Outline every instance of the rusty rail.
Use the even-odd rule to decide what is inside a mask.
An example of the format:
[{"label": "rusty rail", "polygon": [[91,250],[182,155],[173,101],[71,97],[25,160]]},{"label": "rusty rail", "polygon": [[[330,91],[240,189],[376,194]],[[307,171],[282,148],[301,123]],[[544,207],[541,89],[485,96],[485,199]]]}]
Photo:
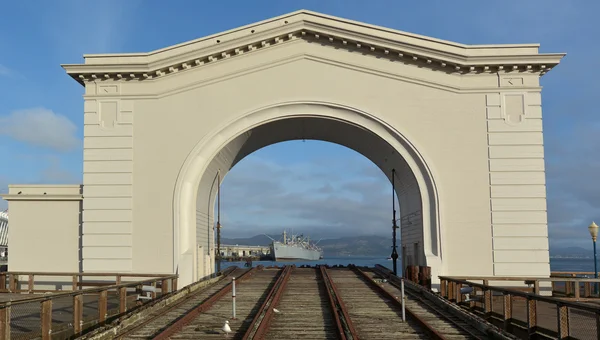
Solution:
[{"label": "rusty rail", "polygon": [[[161,289],[161,294],[168,294],[176,289],[178,275],[170,275],[160,276],[156,274],[138,274],[139,277],[148,277],[149,279],[131,282],[114,284],[60,293],[48,294],[32,297],[28,294],[26,298],[0,303],[0,340],[9,339],[16,336],[27,336],[28,332],[11,332],[11,324],[16,322],[13,318],[27,308],[27,304],[40,312],[29,312],[28,314],[39,315],[40,320],[39,329],[31,330],[44,340],[49,340],[58,333],[63,332],[77,336],[82,334],[85,324],[103,326],[109,318],[125,313],[128,309],[128,304],[127,288],[135,288],[135,294],[142,294],[142,286],[150,286]],[[73,310],[72,320],[69,320],[72,325],[71,328],[65,320],[63,327],[53,327],[53,303],[60,299],[71,299],[69,304]],[[98,316],[92,320],[85,320],[83,311],[84,297],[98,295]],[[108,308],[108,296],[117,296],[119,309],[111,311]],[[118,274],[132,278],[135,274]],[[153,288],[152,297],[157,297]],[[77,273],[83,277],[89,274]],[[88,276],[103,276],[99,274]]]},{"label": "rusty rail", "polygon": [[[443,316],[461,330],[468,334],[475,339],[509,339],[513,338],[511,334],[504,332],[497,327],[483,320],[479,316],[464,310],[448,301],[443,299],[429,289],[409,280],[405,280],[405,294],[437,311],[440,315],[444,310],[453,319],[458,319],[463,321],[464,323],[454,321],[445,316]],[[399,289],[401,284],[399,277],[394,275],[390,269],[380,265],[376,264],[373,271],[382,277],[387,279],[389,283]]]},{"label": "rusty rail", "polygon": [[359,338],[351,319],[335,284],[329,275],[326,266],[320,266],[320,272],[325,285],[329,300],[335,320],[340,340],[358,340]]},{"label": "rusty rail", "polygon": [[[230,282],[225,286],[205,301],[195,308],[189,311],[184,315],[159,333],[154,336],[153,339],[167,339],[178,332],[195,319],[200,314],[208,310],[219,300],[232,290],[232,283]],[[253,275],[256,270],[262,270],[262,265],[257,267],[254,267],[249,270],[236,279],[237,284],[241,283]]]},{"label": "rusty rail", "polygon": [[282,294],[291,275],[292,271],[295,267],[295,265],[289,266],[285,266],[280,275],[267,296],[242,339],[244,340],[261,339],[263,340],[269,328],[273,315],[273,308],[277,305]]},{"label": "rusty rail", "polygon": [[[370,284],[371,288],[375,290],[384,297],[388,299],[395,305],[399,308],[402,308],[402,302],[396,297],[389,292],[384,288],[378,284],[367,274],[356,266],[352,265],[350,268],[366,280]],[[430,325],[424,320],[412,312],[410,309],[405,307],[407,318],[409,318],[416,322],[429,337],[431,339],[442,340],[446,340],[447,338]]]},{"label": "rusty rail", "polygon": [[[167,307],[166,309],[162,309],[160,314],[153,317],[149,317],[131,327],[124,329],[118,333],[113,337],[116,339],[120,339],[125,336],[131,334],[147,325],[155,320],[159,317],[172,311],[178,308],[185,303],[191,299],[195,298],[202,290],[193,293],[187,296]],[[213,284],[220,282],[225,279],[234,272],[237,267],[233,266],[222,271],[222,275]],[[263,268],[260,265],[259,268]],[[181,289],[187,289],[185,287]]]},{"label": "rusty rail", "polygon": [[[464,305],[460,291],[461,287],[472,287],[475,291],[470,295],[475,295],[479,291],[481,299],[482,311],[478,311],[473,302],[464,307],[480,313],[483,317],[490,319],[496,318],[493,312],[493,299],[494,293],[502,296],[503,311],[499,321],[504,329],[512,332],[520,330],[530,338],[541,335],[565,339],[572,337],[572,331],[585,332],[581,327],[571,329],[571,316],[578,314],[582,317],[590,314],[588,325],[595,325],[595,331],[591,331],[594,338],[600,338],[600,307],[572,301],[568,301],[554,297],[543,296],[504,287],[496,287],[447,276],[440,276],[440,291],[443,298],[460,305]],[[537,310],[539,302],[549,304],[556,310],[556,322],[557,332],[540,327]],[[526,309],[526,320],[518,323],[513,312],[513,304],[518,299],[522,300]]]}]

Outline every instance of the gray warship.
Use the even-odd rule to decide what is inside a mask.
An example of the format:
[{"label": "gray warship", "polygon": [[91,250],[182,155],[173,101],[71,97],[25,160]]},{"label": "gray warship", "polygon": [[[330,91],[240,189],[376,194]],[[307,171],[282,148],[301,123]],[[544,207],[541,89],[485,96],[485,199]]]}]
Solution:
[{"label": "gray warship", "polygon": [[276,241],[272,239],[271,252],[275,261],[307,260],[318,260],[323,258],[323,250],[315,244],[310,242],[310,238],[302,235],[291,235],[289,238],[285,230],[283,233],[283,241]]}]

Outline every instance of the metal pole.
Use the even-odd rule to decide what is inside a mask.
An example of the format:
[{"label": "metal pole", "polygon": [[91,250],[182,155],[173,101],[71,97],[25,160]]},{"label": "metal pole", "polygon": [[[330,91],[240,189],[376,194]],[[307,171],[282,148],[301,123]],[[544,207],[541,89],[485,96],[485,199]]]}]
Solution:
[{"label": "metal pole", "polygon": [[393,215],[393,244],[392,248],[393,248],[392,252],[391,257],[393,261],[393,272],[397,277],[397,261],[398,257],[396,241],[396,230],[398,227],[396,224],[396,220],[395,197],[395,169],[392,169],[392,193]]},{"label": "metal pole", "polygon": [[232,319],[235,320],[236,318],[236,299],[235,301],[236,296],[236,292],[235,277],[233,277],[232,282]]},{"label": "metal pole", "polygon": [[[597,253],[596,244],[596,240],[593,240],[594,259],[594,264],[595,278],[598,279],[597,259]],[[597,281],[594,285],[595,295],[598,295],[598,284]]]},{"label": "metal pole", "polygon": [[401,281],[401,292],[402,316],[402,320],[403,322],[406,321],[405,308],[405,299],[404,282],[404,278],[402,278]]},{"label": "metal pole", "polygon": [[221,241],[220,228],[221,230],[220,219],[220,170],[218,173],[218,185],[217,191],[218,189],[217,198],[217,252],[216,263],[217,273],[221,271],[221,253],[220,249]]}]

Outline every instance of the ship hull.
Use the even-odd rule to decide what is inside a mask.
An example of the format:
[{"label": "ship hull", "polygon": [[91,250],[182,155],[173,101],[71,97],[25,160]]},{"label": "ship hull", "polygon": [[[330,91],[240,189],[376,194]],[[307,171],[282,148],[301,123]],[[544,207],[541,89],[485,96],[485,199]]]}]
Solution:
[{"label": "ship hull", "polygon": [[307,260],[312,261],[319,260],[322,256],[322,252],[316,250],[303,248],[298,246],[288,245],[277,242],[272,244],[272,251],[275,261]]}]

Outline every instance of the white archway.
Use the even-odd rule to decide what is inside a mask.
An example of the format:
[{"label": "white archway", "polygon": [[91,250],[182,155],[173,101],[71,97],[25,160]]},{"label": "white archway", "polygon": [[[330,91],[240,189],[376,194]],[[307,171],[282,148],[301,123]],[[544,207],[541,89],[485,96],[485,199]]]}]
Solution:
[{"label": "white archway", "polygon": [[248,112],[221,126],[198,142],[186,159],[177,178],[174,194],[173,214],[174,218],[173,231],[174,260],[173,265],[174,272],[179,273],[182,284],[191,283],[200,276],[196,271],[195,259],[196,237],[196,204],[198,187],[210,163],[227,144],[239,136],[260,126],[276,121],[301,117],[311,117],[335,120],[361,128],[377,136],[387,143],[405,161],[415,177],[421,198],[421,213],[423,233],[423,249],[427,264],[432,267],[432,279],[442,272],[442,241],[443,237],[439,223],[439,215],[438,196],[433,174],[424,157],[405,136],[389,124],[362,110],[333,103],[303,101],[279,103]]}]

